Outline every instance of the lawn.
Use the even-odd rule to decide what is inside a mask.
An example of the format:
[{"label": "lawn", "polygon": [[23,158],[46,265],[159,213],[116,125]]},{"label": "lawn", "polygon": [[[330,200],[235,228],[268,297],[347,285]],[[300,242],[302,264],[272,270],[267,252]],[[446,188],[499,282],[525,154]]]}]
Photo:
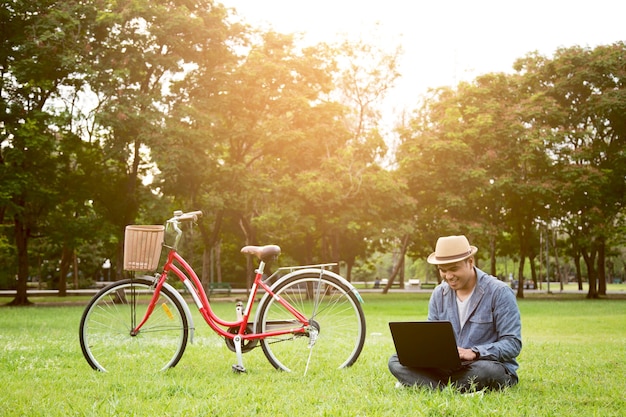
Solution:
[{"label": "lawn", "polygon": [[[471,397],[460,395],[452,391],[430,392],[413,389],[396,389],[385,364],[394,350],[387,326],[389,320],[425,319],[428,294],[393,294],[364,294],[368,335],[362,355],[353,367],[345,370],[309,373],[306,377],[278,372],[271,367],[259,348],[245,355],[244,359],[248,372],[242,375],[231,373],[230,365],[235,362],[235,355],[195,316],[198,327],[194,344],[190,345],[178,366],[166,372],[154,373],[99,373],[91,370],[82,356],[78,340],[78,325],[83,307],[79,305],[0,308],[0,373],[2,380],[0,403],[3,415],[10,416],[284,416],[599,416],[622,416],[626,411],[626,299],[585,300],[583,296],[527,298],[518,302],[522,313],[524,346],[520,358],[520,385],[502,392]],[[215,308],[223,316],[234,315],[234,303],[221,301]]]}]

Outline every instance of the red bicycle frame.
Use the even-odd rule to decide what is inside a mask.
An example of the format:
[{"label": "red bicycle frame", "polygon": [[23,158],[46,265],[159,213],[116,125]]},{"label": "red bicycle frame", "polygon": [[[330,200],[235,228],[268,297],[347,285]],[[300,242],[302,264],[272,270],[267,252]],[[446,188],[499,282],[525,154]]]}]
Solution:
[{"label": "red bicycle frame", "polygon": [[[172,272],[181,280],[191,295],[203,318],[212,329],[225,338],[244,340],[262,339],[268,337],[298,333],[306,333],[309,320],[302,314],[282,298],[275,295],[267,284],[262,280],[265,263],[261,260],[255,274],[255,278],[241,319],[234,321],[226,321],[217,316],[211,308],[208,298],[199,278],[193,269],[183,257],[174,249],[170,249],[163,271],[157,279],[154,293],[143,319],[133,330],[132,334],[138,334],[141,328],[149,318],[155,307],[162,287],[167,279],[168,273]],[[302,327],[257,333],[245,333],[250,315],[259,287],[272,296],[301,323]],[[238,332],[233,334],[222,327],[229,328],[239,327]],[[179,268],[174,262],[180,265]]]}]

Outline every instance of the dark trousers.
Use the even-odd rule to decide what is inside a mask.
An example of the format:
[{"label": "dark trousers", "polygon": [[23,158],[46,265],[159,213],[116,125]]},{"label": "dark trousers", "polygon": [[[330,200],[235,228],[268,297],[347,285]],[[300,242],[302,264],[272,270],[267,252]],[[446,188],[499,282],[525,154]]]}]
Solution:
[{"label": "dark trousers", "polygon": [[509,374],[504,366],[499,362],[487,360],[479,360],[471,363],[458,370],[452,371],[433,368],[411,368],[404,366],[399,363],[397,355],[394,354],[389,360],[389,369],[394,376],[405,386],[421,386],[434,389],[441,389],[445,387],[450,383],[462,391],[489,389],[499,389],[517,384],[517,377]]}]

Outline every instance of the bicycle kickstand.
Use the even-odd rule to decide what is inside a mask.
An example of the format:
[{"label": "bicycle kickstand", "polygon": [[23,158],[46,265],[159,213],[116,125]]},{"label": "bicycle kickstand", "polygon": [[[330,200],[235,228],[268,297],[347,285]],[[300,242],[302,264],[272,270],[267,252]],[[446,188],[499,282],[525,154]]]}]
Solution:
[{"label": "bicycle kickstand", "polygon": [[246,371],[245,367],[243,365],[242,350],[241,345],[242,347],[242,340],[240,335],[236,335],[233,339],[234,344],[238,363],[231,366],[234,373],[245,373]]}]

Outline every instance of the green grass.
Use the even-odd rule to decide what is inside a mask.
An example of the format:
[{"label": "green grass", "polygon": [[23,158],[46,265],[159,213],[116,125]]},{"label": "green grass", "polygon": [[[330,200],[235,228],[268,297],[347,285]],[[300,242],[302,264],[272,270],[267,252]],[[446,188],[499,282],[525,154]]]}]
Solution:
[{"label": "green grass", "polygon": [[[178,366],[166,372],[105,374],[92,371],[82,356],[76,333],[83,307],[79,306],[0,308],[0,374],[2,378],[0,401],[3,416],[235,416],[399,416],[622,416],[626,407],[626,299],[590,300],[554,297],[539,299],[529,297],[519,302],[522,313],[524,346],[520,358],[520,385],[498,393],[488,393],[481,397],[462,396],[452,391],[430,392],[414,389],[394,389],[394,380],[387,370],[387,358],[394,352],[387,326],[389,320],[425,319],[428,294],[366,294],[364,307],[368,323],[368,336],[362,355],[352,368],[340,371],[326,371],[303,376],[278,372],[270,366],[259,348],[244,355],[244,361],[249,373],[239,375],[229,371],[236,356],[196,317],[198,327],[195,343],[190,345]],[[234,315],[234,303],[220,302],[215,309],[224,316]]]}]

